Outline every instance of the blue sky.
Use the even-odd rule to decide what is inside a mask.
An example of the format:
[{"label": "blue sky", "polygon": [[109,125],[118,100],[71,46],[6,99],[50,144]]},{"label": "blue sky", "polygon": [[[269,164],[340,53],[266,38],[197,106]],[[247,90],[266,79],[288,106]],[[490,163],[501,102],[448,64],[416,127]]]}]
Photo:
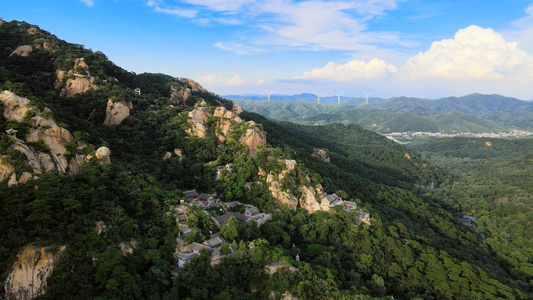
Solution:
[{"label": "blue sky", "polygon": [[492,1],[363,0],[358,1],[324,0],[297,1],[293,0],[274,0],[264,1],[242,0],[66,0],[27,1],[1,1],[0,14],[4,20],[18,20],[35,24],[65,40],[105,53],[117,65],[136,73],[155,72],[197,80],[206,88],[218,94],[273,93],[293,94],[305,92],[327,96],[340,93],[349,96],[362,96],[365,91],[377,97],[407,96],[426,97],[459,96],[475,92],[500,94],[528,100],[533,98],[533,0]]}]

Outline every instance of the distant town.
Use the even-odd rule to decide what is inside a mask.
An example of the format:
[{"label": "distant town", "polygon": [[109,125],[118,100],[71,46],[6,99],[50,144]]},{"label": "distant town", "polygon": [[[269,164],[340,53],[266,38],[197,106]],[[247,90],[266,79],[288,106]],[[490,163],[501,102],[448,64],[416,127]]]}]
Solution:
[{"label": "distant town", "polygon": [[383,134],[386,137],[398,143],[407,143],[407,140],[415,138],[429,138],[433,137],[438,138],[444,138],[461,136],[464,137],[492,138],[517,138],[533,136],[533,132],[524,130],[514,130],[506,132],[475,133],[469,132],[454,132],[450,133],[430,132],[398,132]]}]

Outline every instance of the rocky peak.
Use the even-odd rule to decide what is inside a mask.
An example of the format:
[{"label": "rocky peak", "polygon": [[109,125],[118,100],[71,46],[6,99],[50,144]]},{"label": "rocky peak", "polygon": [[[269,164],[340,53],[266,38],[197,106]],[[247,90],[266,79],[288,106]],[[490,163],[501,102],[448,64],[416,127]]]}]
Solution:
[{"label": "rocky peak", "polygon": [[121,124],[123,120],[130,116],[130,111],[133,107],[132,101],[127,101],[123,100],[116,102],[111,101],[113,100],[108,100],[107,104],[106,113],[106,118],[103,124],[108,126],[113,125],[117,125]]},{"label": "rocky peak", "polygon": [[193,80],[185,78],[183,78],[179,80],[190,88],[192,92],[207,92],[199,83]]}]

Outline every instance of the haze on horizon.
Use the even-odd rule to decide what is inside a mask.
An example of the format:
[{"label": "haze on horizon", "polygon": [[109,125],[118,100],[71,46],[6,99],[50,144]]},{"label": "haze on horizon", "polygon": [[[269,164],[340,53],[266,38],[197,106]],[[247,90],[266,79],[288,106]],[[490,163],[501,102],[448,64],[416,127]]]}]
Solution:
[{"label": "haze on horizon", "polygon": [[258,1],[248,0],[223,1],[219,0],[83,0],[41,1],[30,0],[22,2],[5,1],[0,4],[3,19],[24,21],[34,24],[69,42],[84,44],[88,48],[105,53],[117,65],[136,73],[153,72],[194,79],[216,94],[264,94],[268,91],[278,94],[311,93],[329,95],[340,94],[361,97],[364,91],[376,97],[406,96],[432,98],[467,95],[471,93],[498,94],[528,100],[533,99],[533,6],[532,0],[498,1],[448,1],[442,3],[426,0],[364,0],[360,1],[324,0],[295,1],[291,0]]}]

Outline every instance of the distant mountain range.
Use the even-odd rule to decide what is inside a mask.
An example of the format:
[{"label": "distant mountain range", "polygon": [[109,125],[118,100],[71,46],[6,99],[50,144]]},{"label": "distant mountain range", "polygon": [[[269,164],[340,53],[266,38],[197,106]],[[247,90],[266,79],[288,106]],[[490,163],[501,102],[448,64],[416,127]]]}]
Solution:
[{"label": "distant mountain range", "polygon": [[[472,94],[461,97],[450,97],[433,100],[419,98],[401,97],[387,99],[379,98],[369,98],[369,104],[364,104],[366,99],[341,97],[340,105],[337,105],[337,97],[320,97],[320,105],[316,101],[316,95],[307,94],[297,95],[271,95],[271,101],[260,101],[266,95],[244,96],[231,95],[231,99],[242,106],[246,110],[256,112],[274,120],[287,121],[304,124],[355,123],[372,130],[382,132],[418,131],[437,132],[481,132],[504,131],[514,129],[533,129],[533,102],[524,101],[514,98],[495,95]],[[313,102],[308,100],[315,96]],[[242,98],[253,99],[257,100],[247,100]]]}]

